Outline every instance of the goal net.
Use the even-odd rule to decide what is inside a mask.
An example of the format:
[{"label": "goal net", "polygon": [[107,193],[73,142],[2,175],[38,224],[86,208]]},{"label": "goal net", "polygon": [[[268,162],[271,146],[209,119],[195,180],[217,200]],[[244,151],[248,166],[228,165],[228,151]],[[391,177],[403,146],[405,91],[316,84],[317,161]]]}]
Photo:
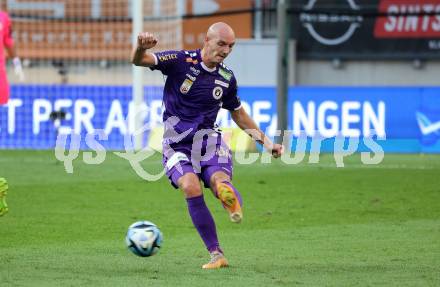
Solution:
[{"label": "goal net", "polygon": [[[132,47],[132,33],[133,5],[136,0],[35,0],[31,1],[19,0],[2,1],[2,9],[8,11],[13,24],[13,34],[18,54],[22,60],[26,77],[25,83],[20,83],[14,75],[12,66],[8,66],[8,77],[11,84],[11,98],[8,106],[0,107],[0,148],[53,148],[58,135],[75,133],[81,135],[81,148],[89,148],[85,141],[86,135],[92,133],[97,129],[103,129],[107,139],[102,141],[103,146],[110,149],[124,149],[124,137],[133,131],[133,120],[129,113],[133,113],[132,90],[132,66],[130,62]],[[182,23],[181,16],[184,12],[183,1],[177,0],[142,0],[143,11],[133,11],[143,15],[143,30],[154,33],[160,41],[155,49],[182,49]],[[152,128],[158,125],[161,119],[161,87],[165,83],[161,73],[149,73],[143,79],[143,97],[148,109],[141,119]]]}]

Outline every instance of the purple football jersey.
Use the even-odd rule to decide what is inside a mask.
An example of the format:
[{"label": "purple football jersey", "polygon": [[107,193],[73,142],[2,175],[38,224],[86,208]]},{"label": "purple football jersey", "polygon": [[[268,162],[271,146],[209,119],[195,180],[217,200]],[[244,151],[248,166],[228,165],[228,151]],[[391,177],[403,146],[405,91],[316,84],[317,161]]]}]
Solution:
[{"label": "purple football jersey", "polygon": [[[163,99],[165,109],[163,117],[164,123],[169,117],[176,116],[180,121],[174,127],[175,131],[180,134],[192,128],[192,132],[183,141],[190,140],[197,130],[204,129],[213,129],[219,109],[222,107],[229,110],[235,110],[240,108],[241,104],[237,94],[237,82],[232,72],[222,63],[213,69],[208,68],[202,61],[200,49],[192,51],[166,51],[155,53],[156,63],[152,70],[158,69],[167,77],[164,88]],[[167,133],[167,125],[165,125],[165,136]]]}]

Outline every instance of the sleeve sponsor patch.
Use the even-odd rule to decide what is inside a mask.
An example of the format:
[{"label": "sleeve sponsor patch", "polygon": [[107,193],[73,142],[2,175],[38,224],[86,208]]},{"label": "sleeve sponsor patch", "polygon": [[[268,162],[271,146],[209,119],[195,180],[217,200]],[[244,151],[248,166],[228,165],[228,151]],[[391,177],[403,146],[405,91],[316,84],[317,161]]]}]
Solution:
[{"label": "sleeve sponsor patch", "polygon": [[232,74],[228,72],[224,69],[223,68],[219,68],[219,73],[225,80],[230,81],[230,80],[232,76]]},{"label": "sleeve sponsor patch", "polygon": [[160,62],[169,61],[167,60],[177,59],[177,53],[173,53],[171,54],[167,54],[159,55],[158,59]]}]

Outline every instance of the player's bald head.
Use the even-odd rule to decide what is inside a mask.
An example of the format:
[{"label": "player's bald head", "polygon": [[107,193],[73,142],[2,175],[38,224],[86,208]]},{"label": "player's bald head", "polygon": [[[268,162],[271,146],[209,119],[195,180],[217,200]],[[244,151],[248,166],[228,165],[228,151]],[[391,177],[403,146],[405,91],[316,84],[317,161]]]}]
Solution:
[{"label": "player's bald head", "polygon": [[211,25],[208,30],[205,38],[204,45],[202,51],[202,59],[205,64],[210,68],[215,67],[219,63],[220,63],[230,54],[235,43],[235,34],[233,30],[230,26],[222,22],[218,22]]},{"label": "player's bald head", "polygon": [[210,39],[214,39],[219,38],[227,40],[229,42],[234,42],[235,40],[235,34],[232,28],[227,24],[223,22],[219,22],[212,24],[209,28],[207,32],[207,38]]}]

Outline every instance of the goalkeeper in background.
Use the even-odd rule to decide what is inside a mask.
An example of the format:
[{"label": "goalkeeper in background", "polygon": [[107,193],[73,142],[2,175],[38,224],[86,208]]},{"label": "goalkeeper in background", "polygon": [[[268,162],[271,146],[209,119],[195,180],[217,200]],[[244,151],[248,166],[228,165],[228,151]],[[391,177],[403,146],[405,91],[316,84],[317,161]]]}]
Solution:
[{"label": "goalkeeper in background", "polygon": [[[24,81],[24,75],[22,69],[20,60],[17,56],[12,35],[11,22],[9,16],[6,12],[0,10],[0,105],[8,104],[9,96],[9,87],[7,79],[6,66],[6,58],[4,54],[5,48],[9,57],[13,59],[14,68],[15,74],[19,77],[20,81]],[[0,216],[4,215],[8,211],[8,207],[5,198],[7,193],[8,187],[6,179],[0,177]]]},{"label": "goalkeeper in background", "polygon": [[[232,222],[239,223],[243,218],[241,196],[232,182],[232,159],[231,152],[222,139],[221,133],[215,128],[215,121],[220,108],[228,109],[235,123],[262,144],[275,157],[279,157],[283,151],[283,146],[271,142],[244,109],[237,94],[237,82],[231,70],[222,62],[231,52],[235,42],[235,33],[229,25],[219,22],[209,27],[202,49],[190,51],[165,51],[154,53],[146,51],[157,44],[157,40],[150,32],[142,33],[138,36],[137,45],[132,54],[132,63],[138,66],[143,66],[160,71],[167,77],[163,93],[163,100],[165,108],[163,119],[165,127],[163,142],[163,162],[168,177],[175,188],[180,188],[185,196],[190,217],[211,256],[211,260],[201,268],[206,269],[217,269],[228,265],[218,240],[215,222],[204,200],[200,180],[204,183],[205,187],[209,187],[228,212]],[[203,149],[205,155],[201,156]]]},{"label": "goalkeeper in background", "polygon": [[8,14],[4,11],[0,11],[0,105],[3,105],[7,103],[9,99],[9,87],[7,78],[6,67],[6,58],[4,54],[4,50],[6,49],[8,56],[13,59],[14,70],[15,74],[19,77],[20,81],[24,81],[24,74],[22,69],[21,62],[17,55],[14,43],[12,36],[12,31],[11,22]]}]

